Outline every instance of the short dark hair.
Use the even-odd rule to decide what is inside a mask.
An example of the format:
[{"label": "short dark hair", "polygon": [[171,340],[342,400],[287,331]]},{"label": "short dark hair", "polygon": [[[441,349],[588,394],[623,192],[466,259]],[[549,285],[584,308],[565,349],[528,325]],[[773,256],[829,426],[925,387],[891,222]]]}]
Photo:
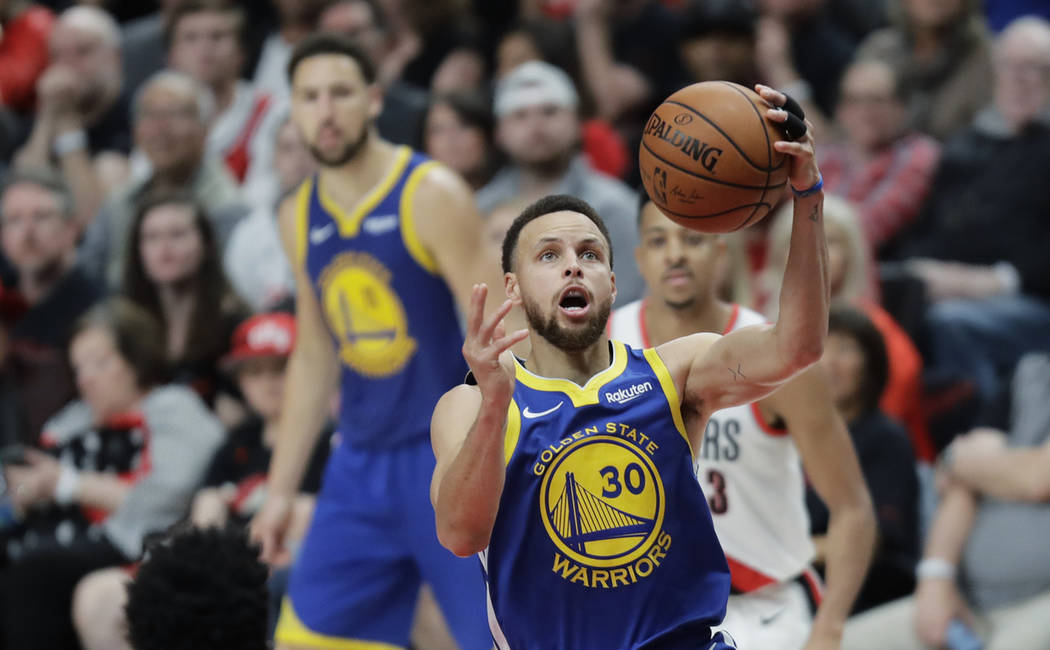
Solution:
[{"label": "short dark hair", "polygon": [[3,178],[3,183],[0,189],[0,197],[15,185],[30,184],[40,187],[50,192],[58,198],[63,215],[66,219],[72,219],[74,212],[74,203],[71,191],[63,176],[46,167],[18,167],[8,172]]},{"label": "short dark hair", "polygon": [[74,323],[70,340],[95,327],[107,330],[112,336],[119,355],[133,368],[138,388],[145,390],[160,384],[166,379],[167,369],[166,351],[161,326],[149,312],[126,297],[116,295],[92,307]]},{"label": "short dark hair", "polygon": [[595,224],[605,239],[609,249],[609,265],[613,266],[613,253],[611,239],[607,227],[602,219],[590,204],[574,196],[561,194],[547,196],[538,200],[526,207],[510,226],[504,238],[502,246],[502,268],[504,272],[510,272],[513,267],[513,260],[520,234],[523,228],[532,221],[545,215],[563,211],[576,212],[585,216]]},{"label": "short dark hair", "polygon": [[309,36],[297,45],[290,58],[287,69],[288,81],[292,81],[297,68],[302,61],[316,56],[329,55],[339,55],[348,57],[356,61],[366,82],[370,85],[376,81],[376,69],[374,63],[363,49],[350,38],[340,34],[324,33],[319,33]]},{"label": "short dark hair", "polygon": [[233,527],[201,529],[186,525],[178,527],[170,534],[148,545],[145,559],[138,569],[135,579],[128,587],[128,601],[125,608],[131,645],[137,650],[194,650],[202,648],[221,648],[229,650],[263,650],[267,648],[268,568],[258,560],[258,548],[250,544],[245,530]]},{"label": "short dark hair", "polygon": [[866,314],[847,304],[839,303],[832,306],[829,313],[829,334],[835,333],[847,336],[858,344],[864,356],[864,366],[859,396],[863,414],[877,410],[880,399],[888,380],[888,357],[883,336]]},{"label": "short dark hair", "polygon": [[223,13],[233,15],[236,23],[235,30],[237,41],[243,52],[246,47],[246,18],[244,9],[239,5],[227,0],[187,0],[176,5],[167,20],[164,27],[164,44],[166,52],[170,50],[174,42],[176,27],[185,16],[201,13]]}]

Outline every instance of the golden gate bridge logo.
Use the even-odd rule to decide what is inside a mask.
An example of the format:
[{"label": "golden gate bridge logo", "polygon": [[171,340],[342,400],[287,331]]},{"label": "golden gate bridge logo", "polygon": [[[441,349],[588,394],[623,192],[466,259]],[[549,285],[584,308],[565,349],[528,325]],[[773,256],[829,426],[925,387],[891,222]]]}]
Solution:
[{"label": "golden gate bridge logo", "polygon": [[634,561],[652,545],[661,530],[665,503],[662,481],[652,461],[644,451],[626,439],[609,436],[594,436],[579,440],[558,455],[545,474],[540,492],[542,519],[547,532],[560,551],[576,562],[591,567],[614,567]]},{"label": "golden gate bridge logo", "polygon": [[653,531],[654,519],[633,515],[610,505],[599,497],[578,484],[573,472],[567,472],[563,491],[554,508],[548,515],[559,535],[568,547],[583,555],[587,555],[587,543],[622,538],[639,537],[643,539]]}]

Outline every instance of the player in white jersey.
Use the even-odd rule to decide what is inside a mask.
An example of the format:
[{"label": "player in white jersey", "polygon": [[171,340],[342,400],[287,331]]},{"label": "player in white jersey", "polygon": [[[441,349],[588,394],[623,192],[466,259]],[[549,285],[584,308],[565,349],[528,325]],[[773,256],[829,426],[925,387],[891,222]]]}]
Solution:
[{"label": "player in white jersey", "polygon": [[[868,567],[876,527],[870,501],[846,427],[835,410],[821,369],[808,370],[762,401],[714,412],[708,421],[696,459],[696,473],[707,497],[714,524],[731,569],[733,592],[723,624],[742,648],[786,650],[839,649],[843,625]],[[648,286],[648,297],[615,310],[610,321],[610,337],[640,348],[654,347],[676,337],[697,331],[723,333],[767,322],[761,315],[745,307],[720,301],[717,296],[717,271],[727,248],[721,237],[688,230],[667,219],[651,202],[643,201],[640,217],[641,242],[635,256]],[[809,521],[805,505],[803,469],[831,512],[831,523],[819,554],[826,561],[828,585],[825,591],[811,566],[817,552],[809,535]]]}]

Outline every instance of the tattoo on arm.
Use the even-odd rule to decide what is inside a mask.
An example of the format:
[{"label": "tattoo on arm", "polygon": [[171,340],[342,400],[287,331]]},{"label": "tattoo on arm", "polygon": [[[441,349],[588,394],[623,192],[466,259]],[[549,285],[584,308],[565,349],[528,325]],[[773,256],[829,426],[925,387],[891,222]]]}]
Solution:
[{"label": "tattoo on arm", "polygon": [[812,222],[819,222],[821,214],[820,206],[819,204],[814,206],[811,212],[808,217]]},{"label": "tattoo on arm", "polygon": [[738,363],[738,366],[736,370],[734,370],[731,368],[727,368],[733,376],[735,382],[736,381],[741,378],[746,379],[746,376],[743,374],[741,364]]}]

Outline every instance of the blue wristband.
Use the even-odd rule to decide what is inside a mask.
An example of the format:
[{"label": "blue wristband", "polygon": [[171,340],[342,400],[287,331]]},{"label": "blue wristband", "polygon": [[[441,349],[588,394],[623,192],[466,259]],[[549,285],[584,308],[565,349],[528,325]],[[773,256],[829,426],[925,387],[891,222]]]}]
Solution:
[{"label": "blue wristband", "polygon": [[796,197],[807,197],[822,191],[824,183],[822,176],[818,171],[818,180],[811,188],[804,190],[798,190],[792,186],[791,187],[792,191]]}]

